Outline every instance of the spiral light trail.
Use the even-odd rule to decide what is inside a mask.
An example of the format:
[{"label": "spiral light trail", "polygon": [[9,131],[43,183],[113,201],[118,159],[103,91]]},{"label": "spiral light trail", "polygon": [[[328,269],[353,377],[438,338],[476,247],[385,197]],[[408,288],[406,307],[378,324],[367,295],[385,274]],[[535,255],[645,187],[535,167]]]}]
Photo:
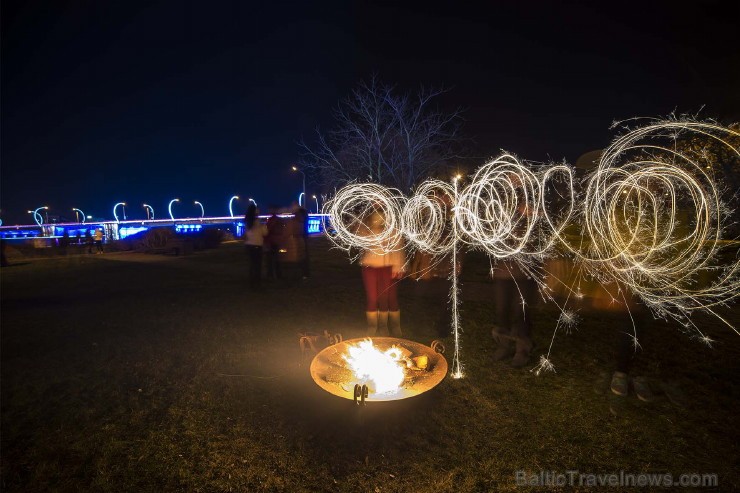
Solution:
[{"label": "spiral light trail", "polygon": [[[350,184],[339,190],[325,207],[335,231],[334,244],[347,250],[355,248],[389,252],[403,248],[419,250],[440,259],[452,252],[455,260],[459,243],[486,252],[493,261],[512,260],[538,283],[542,297],[555,302],[545,283],[548,274],[541,261],[550,256],[567,256],[574,261],[575,275],[559,282],[566,287],[568,298],[560,307],[562,314],[556,325],[550,347],[534,371],[553,370],[549,352],[560,327],[569,330],[579,317],[567,304],[582,297],[578,284],[584,277],[616,285],[622,299],[613,300],[628,309],[627,296],[636,296],[658,317],[669,317],[696,331],[705,343],[711,342],[689,319],[694,311],[705,311],[724,321],[715,309],[740,296],[740,260],[720,261],[728,213],[708,157],[679,151],[677,140],[695,136],[711,140],[728,150],[733,159],[740,159],[740,132],[714,123],[675,118],[655,121],[619,136],[602,154],[596,168],[581,182],[575,181],[573,169],[565,164],[537,166],[505,153],[478,169],[460,192],[457,181],[426,180],[409,199],[396,190],[372,183]],[[453,268],[453,324],[456,356],[459,351],[456,264]],[[383,231],[371,231],[363,222],[373,211],[381,214],[385,221]],[[565,234],[567,227],[575,227],[578,234]]]}]

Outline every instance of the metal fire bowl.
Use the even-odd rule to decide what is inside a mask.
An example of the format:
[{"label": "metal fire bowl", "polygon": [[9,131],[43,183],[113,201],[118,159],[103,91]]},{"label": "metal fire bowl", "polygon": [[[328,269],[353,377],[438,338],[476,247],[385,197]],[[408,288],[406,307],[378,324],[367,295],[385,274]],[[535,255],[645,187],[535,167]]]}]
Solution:
[{"label": "metal fire bowl", "polygon": [[[369,395],[365,400],[369,402],[375,402],[399,400],[419,395],[431,389],[440,383],[446,376],[448,369],[448,364],[443,355],[436,352],[431,347],[409,340],[391,337],[372,337],[372,342],[380,351],[384,351],[393,346],[404,348],[411,352],[411,357],[415,358],[424,355],[428,356],[428,365],[426,370],[407,370],[407,376],[400,388],[397,392],[390,394]],[[334,395],[350,400],[354,400],[354,387],[357,383],[351,369],[348,368],[342,355],[348,355],[348,346],[360,343],[368,338],[358,338],[337,343],[324,349],[315,356],[310,366],[310,372],[313,379],[322,389]]]}]

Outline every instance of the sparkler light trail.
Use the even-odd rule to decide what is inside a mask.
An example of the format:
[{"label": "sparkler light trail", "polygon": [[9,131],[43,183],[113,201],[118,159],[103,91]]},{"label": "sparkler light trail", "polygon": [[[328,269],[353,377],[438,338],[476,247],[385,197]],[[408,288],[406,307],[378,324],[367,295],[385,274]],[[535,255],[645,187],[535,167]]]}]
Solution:
[{"label": "sparkler light trail", "polygon": [[[371,183],[350,184],[337,191],[336,196],[325,204],[325,208],[328,212],[331,219],[331,224],[337,233],[329,237],[336,246],[348,251],[353,247],[365,250],[371,250],[388,253],[402,248],[402,214],[403,206],[406,200],[398,190]],[[365,221],[375,212],[379,213],[384,219],[382,231],[375,232]]]},{"label": "sparkler light trail", "polygon": [[[572,173],[570,168],[564,165],[537,168],[505,153],[479,169],[473,176],[470,184],[461,192],[457,206],[458,210],[457,221],[461,233],[460,239],[472,247],[483,249],[497,260],[517,256],[523,261],[529,256],[540,256],[552,247],[554,234],[565,226],[568,217],[557,228],[548,214],[545,199],[545,187],[552,178],[562,175],[566,178],[569,190],[572,190]],[[572,212],[572,192],[568,210],[567,216]]]},{"label": "sparkler light trail", "polygon": [[[735,159],[740,158],[740,132],[712,123],[677,118],[653,121],[619,136],[603,153],[596,169],[578,184],[570,167],[564,164],[537,167],[505,153],[478,169],[467,186],[458,192],[458,184],[432,180],[422,183],[411,198],[406,198],[397,190],[370,183],[346,185],[325,206],[337,234],[331,240],[342,249],[358,248],[389,252],[408,246],[439,258],[450,253],[456,256],[458,242],[487,253],[493,262],[504,259],[514,261],[539,284],[542,297],[554,302],[544,279],[549,274],[540,262],[548,256],[566,256],[575,261],[577,274],[566,282],[557,278],[568,293],[549,348],[534,371],[553,370],[549,355],[559,327],[569,328],[579,317],[567,304],[582,296],[576,287],[583,277],[620,286],[625,308],[630,294],[640,299],[658,317],[673,319],[696,331],[704,342],[711,342],[690,320],[691,312],[705,311],[725,321],[715,310],[740,296],[740,259],[722,263],[720,256],[728,212],[706,156],[695,156],[680,152],[677,141],[694,135],[708,139],[726,148]],[[385,229],[373,233],[362,221],[375,211],[385,218]],[[458,351],[456,279],[453,273],[452,303],[456,355]],[[565,235],[567,227],[576,227],[580,234]],[[460,372],[459,360],[455,358],[453,373]],[[699,278],[711,278],[708,283],[698,284]],[[454,212],[450,221],[448,207]]]}]

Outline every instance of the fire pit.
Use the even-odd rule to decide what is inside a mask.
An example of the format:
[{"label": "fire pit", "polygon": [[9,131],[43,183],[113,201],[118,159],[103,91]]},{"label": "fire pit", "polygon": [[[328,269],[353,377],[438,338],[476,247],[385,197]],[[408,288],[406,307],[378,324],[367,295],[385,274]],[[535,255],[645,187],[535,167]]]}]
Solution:
[{"label": "fire pit", "polygon": [[355,339],[339,342],[324,349],[315,356],[310,367],[310,372],[313,379],[322,389],[337,396],[356,401],[369,402],[400,400],[421,394],[431,389],[441,382],[447,374],[448,366],[446,359],[440,354],[444,349],[443,345],[435,340],[430,347],[408,340],[390,337],[374,337],[376,338]]}]

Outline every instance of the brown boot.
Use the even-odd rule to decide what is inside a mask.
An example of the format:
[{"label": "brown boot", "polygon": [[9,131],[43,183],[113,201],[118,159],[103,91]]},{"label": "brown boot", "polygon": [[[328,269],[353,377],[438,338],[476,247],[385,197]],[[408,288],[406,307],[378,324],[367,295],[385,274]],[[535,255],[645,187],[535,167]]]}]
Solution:
[{"label": "brown boot", "polygon": [[366,311],[367,329],[367,336],[371,337],[376,335],[378,327],[378,311]]},{"label": "brown boot", "polygon": [[514,353],[514,349],[512,339],[509,334],[510,333],[510,329],[494,325],[491,332],[493,339],[497,344],[497,347],[492,356],[493,361],[501,361],[511,357]]},{"label": "brown boot", "polygon": [[508,339],[501,338],[496,349],[493,354],[492,361],[501,361],[510,357],[514,354],[514,349],[512,341]]},{"label": "brown boot", "polygon": [[517,338],[516,343],[516,352],[512,361],[511,366],[515,368],[520,368],[525,366],[529,363],[530,355],[531,350],[533,345],[531,340],[527,339],[523,339]]},{"label": "brown boot", "polygon": [[388,325],[389,331],[391,336],[396,337],[402,337],[402,332],[400,322],[400,310],[395,311],[390,311],[388,315]]},{"label": "brown boot", "polygon": [[378,311],[378,329],[377,336],[383,337],[388,335],[388,312]]}]

